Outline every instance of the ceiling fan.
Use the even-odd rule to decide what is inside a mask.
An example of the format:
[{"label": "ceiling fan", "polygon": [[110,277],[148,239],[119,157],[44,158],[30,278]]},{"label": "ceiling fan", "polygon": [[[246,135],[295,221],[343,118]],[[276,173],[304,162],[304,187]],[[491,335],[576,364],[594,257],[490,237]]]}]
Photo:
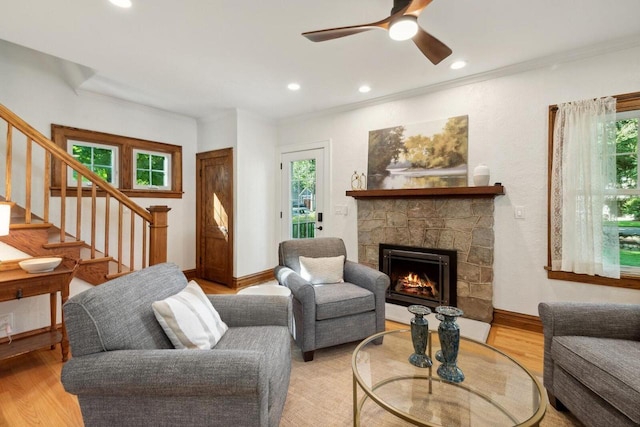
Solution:
[{"label": "ceiling fan", "polygon": [[382,20],[373,23],[306,32],[301,35],[314,42],[319,42],[343,37],[375,29],[383,29],[388,31],[391,38],[395,40],[406,40],[411,38],[424,55],[435,65],[450,55],[452,51],[449,47],[422,29],[417,23],[417,19],[420,14],[432,0],[394,0],[394,5],[388,17]]}]

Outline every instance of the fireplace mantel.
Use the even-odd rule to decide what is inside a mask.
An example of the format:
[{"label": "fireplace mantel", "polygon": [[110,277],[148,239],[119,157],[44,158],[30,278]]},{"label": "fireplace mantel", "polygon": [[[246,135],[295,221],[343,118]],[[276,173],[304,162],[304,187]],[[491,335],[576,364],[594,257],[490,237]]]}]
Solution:
[{"label": "fireplace mantel", "polygon": [[360,190],[346,191],[346,195],[357,199],[366,198],[370,199],[399,198],[422,198],[445,197],[462,197],[466,198],[475,197],[493,197],[506,194],[504,186],[497,184],[493,186],[463,187],[448,187],[409,189],[368,190]]}]

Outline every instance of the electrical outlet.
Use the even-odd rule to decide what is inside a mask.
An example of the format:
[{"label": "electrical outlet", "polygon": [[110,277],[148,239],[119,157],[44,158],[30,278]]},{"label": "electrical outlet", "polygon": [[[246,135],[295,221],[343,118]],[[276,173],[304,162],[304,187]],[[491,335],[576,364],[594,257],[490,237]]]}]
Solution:
[{"label": "electrical outlet", "polygon": [[13,313],[9,313],[7,314],[0,314],[0,338],[7,336],[6,329],[7,324],[10,328],[10,330],[14,330],[13,317]]}]

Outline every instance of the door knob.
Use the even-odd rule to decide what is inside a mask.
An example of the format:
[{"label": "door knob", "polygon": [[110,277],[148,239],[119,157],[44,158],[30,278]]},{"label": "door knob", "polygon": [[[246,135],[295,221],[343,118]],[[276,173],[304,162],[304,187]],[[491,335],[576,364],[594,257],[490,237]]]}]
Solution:
[{"label": "door knob", "polygon": [[317,228],[316,226],[316,229],[321,231],[322,229],[323,231],[323,227],[322,226],[318,226]]}]

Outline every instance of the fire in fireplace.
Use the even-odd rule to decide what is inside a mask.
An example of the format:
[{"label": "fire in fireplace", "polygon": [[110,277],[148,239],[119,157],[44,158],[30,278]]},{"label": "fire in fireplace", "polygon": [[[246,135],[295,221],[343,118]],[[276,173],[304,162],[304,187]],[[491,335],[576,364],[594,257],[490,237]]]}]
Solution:
[{"label": "fire in fireplace", "polygon": [[440,293],[437,288],[439,283],[433,281],[424,273],[421,278],[417,273],[409,273],[397,280],[396,291],[402,293],[412,294],[426,297],[427,298],[438,298]]},{"label": "fire in fireplace", "polygon": [[385,244],[379,244],[379,269],[390,277],[391,283],[387,293],[386,301],[392,303],[403,305],[419,304],[434,308],[440,305],[456,305],[457,265],[457,251]]}]

